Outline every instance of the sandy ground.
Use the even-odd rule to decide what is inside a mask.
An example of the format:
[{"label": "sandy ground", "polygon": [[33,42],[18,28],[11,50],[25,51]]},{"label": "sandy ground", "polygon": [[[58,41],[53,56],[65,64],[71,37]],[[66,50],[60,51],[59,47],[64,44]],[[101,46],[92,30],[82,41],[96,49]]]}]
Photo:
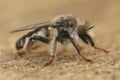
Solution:
[{"label": "sandy ground", "polygon": [[[99,1],[95,0],[90,1],[86,0],[82,0],[78,1],[76,0],[68,3],[68,1],[66,0],[62,1],[58,1],[52,0],[54,1],[49,2],[46,0],[37,1],[32,0],[29,2],[22,0],[18,1],[14,0],[9,1],[9,0],[4,1],[0,0],[1,5],[0,22],[1,29],[0,30],[0,37],[1,35],[0,42],[0,80],[120,80],[120,25],[119,23],[120,19],[119,0],[108,0],[104,1],[104,0]],[[41,43],[39,49],[31,51],[31,53],[24,55],[21,59],[16,53],[16,51],[14,47],[15,43],[16,40],[22,36],[25,32],[14,34],[9,34],[9,30],[10,31],[19,27],[39,22],[47,20],[49,20],[55,16],[60,14],[64,14],[65,13],[71,13],[77,16],[82,22],[86,20],[86,19],[91,21],[91,23],[97,25],[94,29],[95,35],[94,39],[96,43],[96,45],[102,48],[106,49],[110,51],[109,53],[105,53],[97,50],[95,50],[89,46],[86,45],[81,42],[79,43],[83,45],[84,49],[81,53],[88,58],[92,60],[92,62],[90,63],[83,60],[77,55],[73,49],[68,49],[67,50],[66,45],[62,51],[62,49],[58,51],[58,53],[57,57],[55,61],[52,65],[45,67],[43,66],[49,59],[50,58],[48,45],[42,44]],[[34,4],[31,3],[36,3]],[[44,47],[41,46],[46,46]]]}]

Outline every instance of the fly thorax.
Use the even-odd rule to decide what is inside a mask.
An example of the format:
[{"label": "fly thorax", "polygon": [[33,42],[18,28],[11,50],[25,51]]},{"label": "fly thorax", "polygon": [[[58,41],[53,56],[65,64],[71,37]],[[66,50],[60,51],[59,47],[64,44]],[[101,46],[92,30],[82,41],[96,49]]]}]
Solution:
[{"label": "fly thorax", "polygon": [[70,33],[72,33],[75,28],[76,28],[78,23],[76,18],[72,15],[68,14],[64,14],[66,15],[62,15],[58,16],[54,19],[53,24],[55,24],[59,27],[64,27],[64,29],[65,29]]}]

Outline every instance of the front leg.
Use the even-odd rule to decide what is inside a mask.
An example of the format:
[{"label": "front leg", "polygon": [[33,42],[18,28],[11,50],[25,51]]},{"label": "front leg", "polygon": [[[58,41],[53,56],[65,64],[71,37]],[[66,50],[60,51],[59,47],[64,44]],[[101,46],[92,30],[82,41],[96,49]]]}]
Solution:
[{"label": "front leg", "polygon": [[97,49],[106,53],[108,53],[110,52],[106,50],[98,47],[96,46],[92,38],[87,34],[86,35],[86,39],[90,42],[91,46],[95,48],[96,49]]},{"label": "front leg", "polygon": [[43,66],[47,66],[51,64],[52,64],[52,63],[54,60],[56,56],[56,49],[57,43],[57,39],[56,37],[54,41],[53,39],[53,46],[51,54],[51,57],[48,63],[47,63]]},{"label": "front leg", "polygon": [[84,42],[87,44],[89,44],[90,42],[90,44],[93,48],[97,49],[106,53],[108,53],[110,52],[106,50],[98,47],[96,46],[93,40],[89,34],[84,34],[86,35],[82,35],[80,36],[79,34],[79,36],[83,41]]},{"label": "front leg", "polygon": [[106,50],[95,46],[93,46],[94,48],[102,51],[106,53],[108,53],[110,52]]},{"label": "front leg", "polygon": [[78,47],[77,48],[78,43],[77,45],[71,37],[70,40],[72,44],[75,48],[79,56],[81,56],[84,60],[88,62],[93,62],[91,60],[86,58],[81,54],[80,55],[80,51]]}]

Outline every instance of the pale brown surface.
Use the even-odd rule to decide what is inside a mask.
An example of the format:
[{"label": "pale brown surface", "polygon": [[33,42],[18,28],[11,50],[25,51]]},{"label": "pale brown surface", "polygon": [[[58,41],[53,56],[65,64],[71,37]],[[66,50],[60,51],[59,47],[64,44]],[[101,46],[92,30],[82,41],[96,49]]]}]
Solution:
[{"label": "pale brown surface", "polygon": [[[77,0],[71,1],[65,0],[61,1],[55,0],[0,0],[0,54],[0,80],[120,80],[120,8],[119,10],[120,5],[120,1],[118,0]],[[24,26],[40,22],[47,21],[60,14],[64,14],[66,13],[70,13],[77,16],[80,20],[80,21],[84,22],[85,20],[89,20],[91,23],[97,25],[94,29],[95,35],[95,41],[97,46],[104,48],[110,51],[111,52],[107,54],[103,52],[94,49],[85,45],[84,46],[84,51],[80,52],[88,58],[92,59],[93,61],[94,62],[90,63],[84,61],[76,54],[74,50],[69,50],[64,49],[63,51],[59,51],[59,53],[57,56],[57,60],[51,65],[47,67],[43,67],[43,66],[49,59],[49,49],[41,46],[38,50],[26,55],[22,58],[18,57],[15,50],[14,45],[15,45],[15,41],[22,36],[25,32],[17,33],[13,34],[9,34],[10,31],[21,27]],[[43,45],[45,44],[40,44]]]}]

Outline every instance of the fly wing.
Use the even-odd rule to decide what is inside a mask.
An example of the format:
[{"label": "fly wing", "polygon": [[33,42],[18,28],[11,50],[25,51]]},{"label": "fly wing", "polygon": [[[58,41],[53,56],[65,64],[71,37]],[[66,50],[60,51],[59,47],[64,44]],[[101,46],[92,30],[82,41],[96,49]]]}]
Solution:
[{"label": "fly wing", "polygon": [[46,22],[40,23],[27,26],[20,29],[14,30],[9,33],[13,33],[23,31],[27,30],[34,29],[42,27],[48,27],[52,25],[51,22],[52,21],[48,21]]}]

